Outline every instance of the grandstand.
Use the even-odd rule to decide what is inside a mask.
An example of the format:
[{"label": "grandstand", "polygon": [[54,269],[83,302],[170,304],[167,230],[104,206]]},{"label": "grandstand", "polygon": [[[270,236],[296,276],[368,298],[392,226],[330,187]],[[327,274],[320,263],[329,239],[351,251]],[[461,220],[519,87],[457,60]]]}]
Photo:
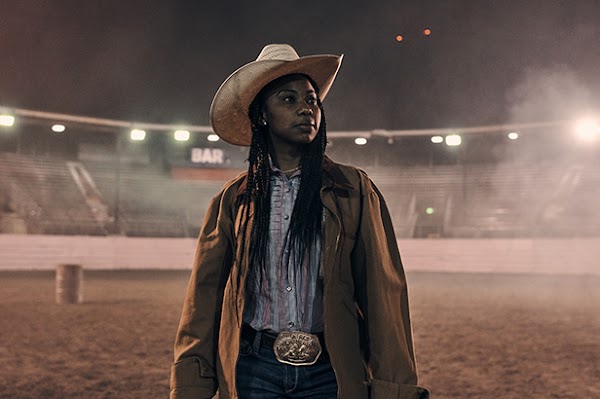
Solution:
[{"label": "grandstand", "polygon": [[[26,143],[18,149],[0,152],[0,189],[2,204],[2,232],[9,233],[80,235],[114,235],[152,237],[193,237],[197,235],[209,201],[220,189],[225,181],[243,169],[245,165],[236,158],[222,169],[228,173],[191,173],[218,170],[214,166],[192,165],[187,158],[189,151],[167,152],[160,155],[166,162],[154,162],[155,156],[149,153],[142,157],[123,155],[116,163],[110,146],[100,150],[92,157],[79,153],[47,152],[42,156],[27,149]],[[370,162],[368,156],[355,157],[384,194],[393,217],[398,238],[512,238],[535,237],[581,237],[600,236],[600,211],[596,206],[600,193],[600,169],[596,157],[523,160],[502,159],[485,162],[469,160],[462,162],[434,162],[416,157],[409,163],[394,165]],[[343,161],[352,161],[345,146],[331,146],[331,157]],[[391,159],[389,146],[382,145],[374,149],[382,154],[378,159]],[[82,135],[80,147],[84,148],[86,134]]]},{"label": "grandstand", "polygon": [[[48,157],[43,159],[7,153],[0,153],[0,175],[2,182],[0,189],[4,194],[3,214],[10,214],[13,221],[22,221],[18,225],[23,226],[28,233],[47,234],[88,234],[95,235],[108,233],[102,224],[97,222],[92,211],[87,205],[84,197],[79,191],[65,161]],[[4,225],[4,232],[10,232],[11,226]],[[17,228],[13,222],[12,228]]]}]

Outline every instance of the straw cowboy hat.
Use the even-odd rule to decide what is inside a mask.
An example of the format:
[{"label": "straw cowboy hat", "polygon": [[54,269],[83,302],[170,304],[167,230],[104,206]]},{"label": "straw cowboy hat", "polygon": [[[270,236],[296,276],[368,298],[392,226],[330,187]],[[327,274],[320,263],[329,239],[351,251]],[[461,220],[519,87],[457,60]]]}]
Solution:
[{"label": "straw cowboy hat", "polygon": [[250,146],[252,133],[250,120],[248,114],[249,106],[259,92],[270,82],[280,77],[291,74],[304,74],[308,76],[315,82],[319,89],[319,96],[322,101],[327,94],[334,80],[342,60],[342,56],[334,55],[316,55],[300,57],[291,45],[284,44],[271,44],[264,47],[256,60],[241,67],[234,72],[225,80],[217,91],[212,102],[210,110],[210,119],[211,125],[216,134],[225,141],[233,145]]}]

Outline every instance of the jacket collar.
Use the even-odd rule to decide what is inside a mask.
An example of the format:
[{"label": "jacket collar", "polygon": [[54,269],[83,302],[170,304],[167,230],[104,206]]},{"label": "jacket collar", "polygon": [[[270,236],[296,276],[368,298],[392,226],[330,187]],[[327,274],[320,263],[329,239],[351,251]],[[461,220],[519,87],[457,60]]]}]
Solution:
[{"label": "jacket collar", "polygon": [[349,181],[340,169],[339,165],[334,162],[328,157],[324,155],[323,164],[323,168],[322,189],[327,188],[331,188],[336,191],[343,191],[347,194],[348,192],[356,189]]},{"label": "jacket collar", "polygon": [[[345,176],[341,170],[338,164],[325,155],[323,161],[323,166],[322,189],[333,189],[334,191],[346,194],[356,189]],[[247,174],[242,179],[236,193],[238,197],[245,193],[247,185]]]}]

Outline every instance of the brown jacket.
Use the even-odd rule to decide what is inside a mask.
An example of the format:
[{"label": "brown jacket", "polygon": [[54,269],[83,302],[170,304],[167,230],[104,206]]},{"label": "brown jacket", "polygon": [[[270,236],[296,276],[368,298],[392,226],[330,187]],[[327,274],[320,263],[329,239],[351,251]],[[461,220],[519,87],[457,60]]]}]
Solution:
[{"label": "brown jacket", "polygon": [[[323,247],[324,311],[325,341],[338,382],[338,398],[343,399],[412,399],[429,397],[427,390],[417,386],[417,373],[409,313],[406,281],[388,209],[380,193],[364,172],[350,166],[339,165],[325,158],[321,197],[325,212]],[[241,284],[242,288],[247,269],[247,258],[233,268],[236,231],[240,224],[241,214],[234,204],[246,185],[245,173],[228,183],[210,204],[200,233],[195,260],[186,295],[174,349],[175,362],[171,370],[171,399],[200,399],[213,397],[218,387],[220,399],[237,399],[235,368],[238,356],[241,323],[244,305],[244,294],[235,296],[237,273],[242,269]],[[240,243],[247,244],[250,240],[241,238]]]}]

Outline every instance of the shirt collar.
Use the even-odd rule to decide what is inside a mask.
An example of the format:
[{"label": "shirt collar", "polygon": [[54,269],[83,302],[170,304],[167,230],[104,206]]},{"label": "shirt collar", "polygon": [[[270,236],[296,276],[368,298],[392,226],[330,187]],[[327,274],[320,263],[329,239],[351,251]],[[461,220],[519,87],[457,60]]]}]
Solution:
[{"label": "shirt collar", "polygon": [[[279,173],[283,175],[285,175],[285,172],[279,168],[275,166],[270,155],[269,154],[268,160],[269,158],[269,165],[272,172]],[[288,178],[289,179],[290,179],[299,175],[300,175],[301,171],[301,168],[298,168]]]},{"label": "shirt collar", "polygon": [[[348,193],[350,191],[356,190],[356,186],[355,188],[344,175],[339,166],[328,157],[324,155],[323,164],[322,188],[330,188],[336,191]],[[236,195],[239,196],[245,193],[247,185],[247,174],[243,179],[238,188]],[[270,165],[273,171],[274,166],[269,158]]]}]

